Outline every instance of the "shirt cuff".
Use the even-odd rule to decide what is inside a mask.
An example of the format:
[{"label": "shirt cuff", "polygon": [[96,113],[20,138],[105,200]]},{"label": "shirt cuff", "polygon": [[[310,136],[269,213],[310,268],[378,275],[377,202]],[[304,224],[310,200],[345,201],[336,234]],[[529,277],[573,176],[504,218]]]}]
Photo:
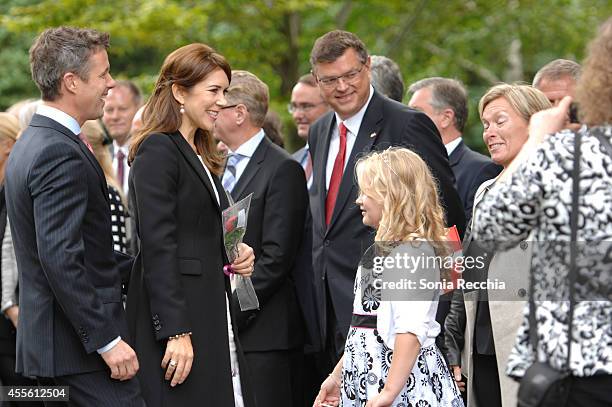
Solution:
[{"label": "shirt cuff", "polygon": [[116,345],[118,344],[121,339],[121,337],[119,336],[105,346],[101,348],[97,349],[98,354],[102,354],[110,350]]}]

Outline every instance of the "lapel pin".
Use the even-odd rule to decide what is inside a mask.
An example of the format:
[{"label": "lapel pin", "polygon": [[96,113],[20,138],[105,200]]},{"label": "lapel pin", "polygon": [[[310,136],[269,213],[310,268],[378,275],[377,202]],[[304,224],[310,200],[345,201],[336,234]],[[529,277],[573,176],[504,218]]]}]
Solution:
[{"label": "lapel pin", "polygon": [[377,135],[375,132],[369,135],[371,136],[368,137],[373,138],[377,136]]}]

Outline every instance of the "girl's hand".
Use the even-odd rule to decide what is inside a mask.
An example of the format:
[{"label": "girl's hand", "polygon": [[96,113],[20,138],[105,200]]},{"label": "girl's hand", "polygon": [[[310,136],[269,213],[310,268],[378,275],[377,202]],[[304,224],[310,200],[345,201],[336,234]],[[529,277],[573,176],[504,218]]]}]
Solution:
[{"label": "girl's hand", "polygon": [[383,391],[371,399],[367,402],[366,407],[387,407],[391,406],[397,396],[393,395],[383,387]]},{"label": "girl's hand", "polygon": [[333,375],[330,375],[322,384],[319,392],[312,407],[328,407],[332,406],[334,407],[339,405],[340,397],[340,380]]},{"label": "girl's hand", "polygon": [[253,249],[249,246],[241,242],[238,247],[239,247],[239,255],[232,264],[232,270],[236,273],[244,276],[245,277],[249,277],[253,274],[255,258]]}]

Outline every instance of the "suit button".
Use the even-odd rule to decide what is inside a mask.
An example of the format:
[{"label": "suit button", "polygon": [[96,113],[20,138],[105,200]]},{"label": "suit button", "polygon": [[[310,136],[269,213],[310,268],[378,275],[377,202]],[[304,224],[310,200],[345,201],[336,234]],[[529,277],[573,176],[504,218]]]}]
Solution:
[{"label": "suit button", "polygon": [[519,297],[523,298],[527,295],[527,291],[523,288],[519,289],[517,293]]},{"label": "suit button", "polygon": [[526,250],[528,247],[528,243],[526,241],[522,241],[519,246],[522,250]]},{"label": "suit button", "polygon": [[326,246],[326,247],[330,245],[330,241],[329,240],[325,240],[324,242],[324,246]]},{"label": "suit button", "polygon": [[156,321],[155,319],[154,324],[156,326],[160,325],[160,323],[157,319]]},{"label": "suit button", "polygon": [[160,331],[161,329],[161,325],[157,324],[156,324],[154,328],[156,331]]}]

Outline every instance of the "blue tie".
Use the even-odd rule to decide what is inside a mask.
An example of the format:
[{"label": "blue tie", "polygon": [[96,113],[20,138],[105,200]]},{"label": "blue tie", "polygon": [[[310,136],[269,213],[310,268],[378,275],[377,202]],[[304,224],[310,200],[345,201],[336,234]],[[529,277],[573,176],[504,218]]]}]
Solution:
[{"label": "blue tie", "polygon": [[240,160],[246,156],[235,153],[230,153],[227,162],[225,170],[222,181],[223,186],[228,192],[232,192],[237,180],[236,175],[236,167]]}]

